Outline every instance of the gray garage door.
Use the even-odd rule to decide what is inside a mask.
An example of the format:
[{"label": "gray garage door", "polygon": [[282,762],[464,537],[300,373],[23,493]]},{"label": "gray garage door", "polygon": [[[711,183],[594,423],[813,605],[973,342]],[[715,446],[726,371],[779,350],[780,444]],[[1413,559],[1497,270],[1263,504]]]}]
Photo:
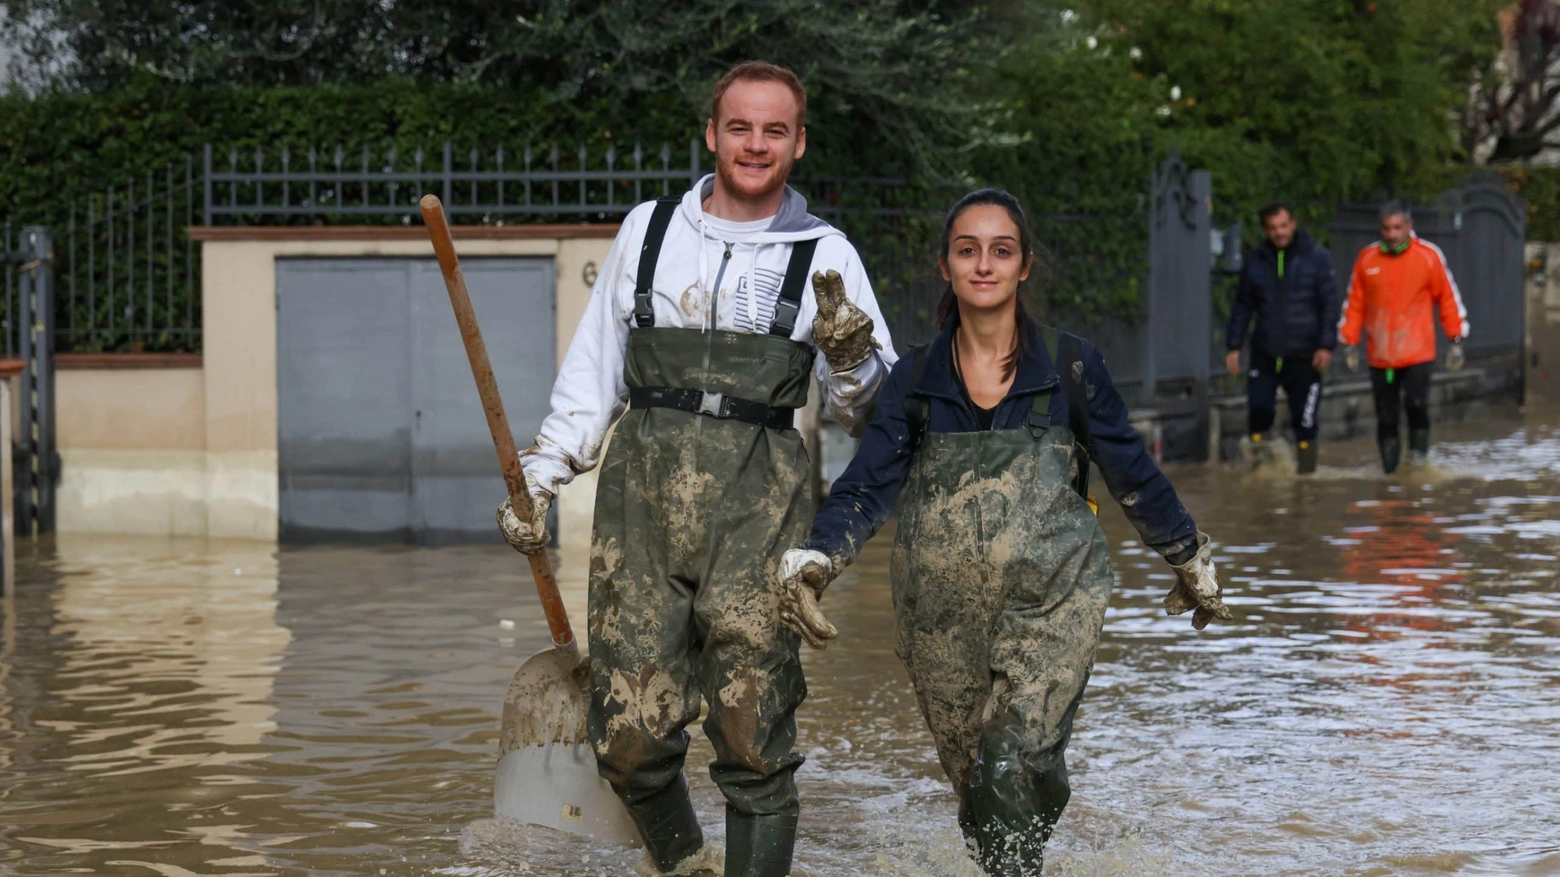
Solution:
[{"label": "gray garage door", "polygon": [[[281,539],[288,541],[391,541],[439,544],[498,540],[491,514],[505,492],[491,440],[438,267],[432,259],[290,259],[277,263],[278,400]],[[463,268],[518,444],[526,447],[544,418],[555,368],[554,265],[550,259],[465,259]]]}]

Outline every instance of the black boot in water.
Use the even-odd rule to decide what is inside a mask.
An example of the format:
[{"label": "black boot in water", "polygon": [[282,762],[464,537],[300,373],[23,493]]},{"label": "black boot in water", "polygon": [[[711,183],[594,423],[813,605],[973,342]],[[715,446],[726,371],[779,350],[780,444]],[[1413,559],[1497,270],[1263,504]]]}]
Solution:
[{"label": "black boot in water", "polygon": [[1394,434],[1390,436],[1378,436],[1378,443],[1382,461],[1383,469],[1386,474],[1393,474],[1397,469],[1401,460],[1402,446],[1401,439],[1398,435]]},{"label": "black boot in water", "polygon": [[1430,443],[1430,429],[1418,429],[1410,428],[1409,433],[1409,450],[1410,462],[1416,465],[1423,465],[1427,463]]},{"label": "black boot in water", "polygon": [[728,805],[726,812],[727,822],[725,877],[786,877],[791,871],[798,814],[754,815],[743,814]]},{"label": "black boot in water", "polygon": [[1300,440],[1297,444],[1297,472],[1301,475],[1306,475],[1314,473],[1317,467],[1318,451],[1315,439],[1311,440]]},{"label": "black boot in water", "polygon": [[702,832],[690,799],[685,777],[679,775],[668,787],[640,802],[626,806],[630,816],[639,830],[651,862],[659,872],[669,872],[697,853],[703,846]]},{"label": "black boot in water", "polygon": [[1044,847],[1071,794],[1064,762],[1058,761],[1051,770],[1037,771],[1010,752],[994,756],[989,749],[974,767],[961,804],[959,822],[967,837],[976,843],[979,866],[991,877],[1041,877]]}]

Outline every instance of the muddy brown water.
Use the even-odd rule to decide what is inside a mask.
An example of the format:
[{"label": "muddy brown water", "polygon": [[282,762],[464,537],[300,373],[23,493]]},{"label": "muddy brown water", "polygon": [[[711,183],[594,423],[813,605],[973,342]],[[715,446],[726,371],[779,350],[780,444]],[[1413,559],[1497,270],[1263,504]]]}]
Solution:
[{"label": "muddy brown water", "polygon": [[[1512,414],[1440,429],[1435,471],[1408,478],[1382,478],[1365,443],[1327,446],[1320,476],[1309,481],[1214,466],[1171,470],[1185,500],[1209,533],[1239,622],[1200,633],[1156,611],[1169,571],[1141,548],[1109,502],[1104,513],[1121,579],[1070,755],[1075,795],[1052,843],[1047,874],[1327,875],[1560,874],[1560,416]],[[0,607],[0,875],[628,875],[636,855],[494,821],[489,798],[501,695],[515,667],[548,640],[518,558],[505,549],[260,548],[247,543],[70,537],[21,553],[18,592]],[[954,824],[954,806],[893,650],[884,536],[824,601],[842,635],[836,648],[806,657],[811,694],[801,713],[803,815],[798,875],[970,875]],[[720,838],[720,800],[704,772],[710,751],[696,730],[691,776],[712,839]],[[583,605],[583,552],[572,545],[558,558],[575,612]]]}]

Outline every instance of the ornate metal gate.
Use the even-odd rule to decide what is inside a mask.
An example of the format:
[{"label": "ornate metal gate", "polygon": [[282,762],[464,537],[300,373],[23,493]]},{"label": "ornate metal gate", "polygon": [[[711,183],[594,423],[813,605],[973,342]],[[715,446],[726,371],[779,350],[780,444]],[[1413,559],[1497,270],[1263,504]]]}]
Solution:
[{"label": "ornate metal gate", "polygon": [[1209,361],[1212,325],[1211,299],[1212,237],[1211,206],[1212,182],[1210,172],[1189,170],[1178,152],[1173,151],[1152,176],[1150,194],[1150,261],[1142,341],[1143,349],[1141,404],[1159,410],[1161,422],[1169,422],[1174,436],[1167,439],[1180,446],[1176,457],[1204,459],[1207,449]]}]

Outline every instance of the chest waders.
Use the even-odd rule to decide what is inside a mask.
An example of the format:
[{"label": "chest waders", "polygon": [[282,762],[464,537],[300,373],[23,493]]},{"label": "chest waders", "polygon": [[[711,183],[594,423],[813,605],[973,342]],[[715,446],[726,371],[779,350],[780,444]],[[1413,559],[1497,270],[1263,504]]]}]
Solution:
[{"label": "chest waders", "polygon": [[598,479],[589,582],[589,633],[592,702],[588,727],[601,772],[624,802],[657,869],[668,872],[700,850],[703,840],[683,774],[689,724],[699,715],[701,694],[710,707],[704,727],[716,753],[710,774],[728,800],[726,876],[779,877],[789,873],[798,810],[794,712],[806,695],[796,636],[778,624],[778,593],[771,585],[782,552],[803,540],[813,514],[807,454],[792,419],[806,401],[814,358],[811,347],[789,340],[816,242],[795,244],[769,335],[655,327],[650,292],[662,241],[677,202],[662,200],[656,206],[642,251],[624,371],[631,407],[618,422]]},{"label": "chest waders", "polygon": [[1058,356],[1072,422],[1083,426],[1081,442],[1070,429],[1049,423],[1052,386],[1036,395],[1023,428],[965,433],[926,433],[926,399],[907,397],[912,437],[920,435],[906,486],[891,567],[898,653],[908,672],[946,774],[960,795],[960,825],[988,875],[1040,877],[1044,846],[1070,795],[1064,753],[1094,658],[1113,581],[1108,544],[1087,499],[1087,411],[1075,338],[1046,330],[1048,345]]}]

